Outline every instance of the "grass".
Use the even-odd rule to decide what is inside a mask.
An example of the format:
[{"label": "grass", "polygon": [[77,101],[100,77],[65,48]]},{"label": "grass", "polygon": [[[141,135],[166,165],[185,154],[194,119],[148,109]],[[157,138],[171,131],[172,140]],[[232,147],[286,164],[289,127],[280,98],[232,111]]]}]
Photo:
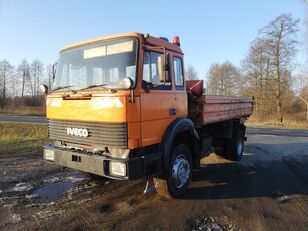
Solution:
[{"label": "grass", "polygon": [[306,117],[300,117],[296,118],[296,116],[292,115],[293,116],[287,115],[286,115],[282,123],[281,123],[274,119],[271,119],[261,120],[253,116],[252,116],[248,119],[246,123],[248,126],[251,125],[264,126],[268,127],[281,128],[302,128],[307,129],[308,127],[308,119],[307,121]]},{"label": "grass", "polygon": [[37,116],[44,116],[45,114],[45,110],[43,107],[33,106],[7,106],[9,107],[0,108],[0,112],[1,114],[16,115],[20,115]]},{"label": "grass", "polygon": [[8,158],[26,156],[32,156],[41,153],[43,145],[49,142],[47,129],[47,125],[34,124],[28,123],[20,123],[4,122],[0,122],[0,158]]}]

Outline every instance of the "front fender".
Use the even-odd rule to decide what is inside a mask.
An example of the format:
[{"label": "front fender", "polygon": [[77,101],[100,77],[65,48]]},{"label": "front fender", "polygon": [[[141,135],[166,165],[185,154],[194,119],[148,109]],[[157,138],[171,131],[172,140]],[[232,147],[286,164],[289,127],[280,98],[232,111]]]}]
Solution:
[{"label": "front fender", "polygon": [[177,118],[169,125],[163,137],[160,147],[160,149],[163,153],[163,159],[162,157],[163,163],[162,162],[164,168],[164,162],[166,164],[172,151],[172,147],[174,142],[175,137],[180,133],[188,131],[193,136],[195,140],[200,140],[199,136],[195,128],[193,123],[190,119],[186,118]]}]

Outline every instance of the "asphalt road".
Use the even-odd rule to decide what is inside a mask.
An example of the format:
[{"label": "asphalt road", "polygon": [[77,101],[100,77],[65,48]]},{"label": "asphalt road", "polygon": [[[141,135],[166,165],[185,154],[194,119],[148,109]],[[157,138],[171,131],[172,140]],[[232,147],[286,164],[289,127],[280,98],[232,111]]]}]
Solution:
[{"label": "asphalt road", "polygon": [[297,129],[279,128],[275,128],[261,127],[249,126],[246,131],[246,134],[250,134],[269,135],[285,136],[289,137],[308,137],[308,129]]},{"label": "asphalt road", "polygon": [[46,117],[36,116],[24,116],[6,115],[0,115],[0,121],[13,122],[22,122],[39,123],[47,123],[47,119]]}]

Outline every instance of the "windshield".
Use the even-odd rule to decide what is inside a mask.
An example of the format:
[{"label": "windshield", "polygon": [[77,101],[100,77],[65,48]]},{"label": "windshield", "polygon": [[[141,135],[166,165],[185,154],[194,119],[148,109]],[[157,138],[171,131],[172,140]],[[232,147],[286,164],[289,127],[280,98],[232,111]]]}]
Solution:
[{"label": "windshield", "polygon": [[78,90],[93,86],[114,89],[124,89],[127,87],[123,82],[124,77],[129,77],[135,85],[136,75],[137,53],[137,39],[129,38],[124,39],[116,39],[80,47],[61,52],[53,90]]}]

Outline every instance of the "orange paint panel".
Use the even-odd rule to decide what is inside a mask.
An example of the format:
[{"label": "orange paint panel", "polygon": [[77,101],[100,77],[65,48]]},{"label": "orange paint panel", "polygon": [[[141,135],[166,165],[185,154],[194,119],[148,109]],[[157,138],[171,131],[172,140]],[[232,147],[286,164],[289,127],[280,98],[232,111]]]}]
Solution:
[{"label": "orange paint panel", "polygon": [[141,139],[142,147],[146,146],[160,143],[163,136],[168,126],[177,116],[170,113],[170,112],[175,109],[174,104],[174,93],[170,90],[151,90],[147,93],[142,91],[140,95],[141,103],[141,109],[142,107],[141,116]]},{"label": "orange paint panel", "polygon": [[126,122],[126,101],[125,97],[94,97],[90,100],[62,100],[62,98],[47,98],[47,118],[50,119],[73,120],[79,121],[102,122]]},{"label": "orange paint panel", "polygon": [[183,92],[175,92],[175,98],[176,116],[179,117],[187,117],[188,111],[187,100],[187,96],[186,91],[181,91]]},{"label": "orange paint panel", "polygon": [[148,146],[153,144],[157,144],[160,143],[162,138],[165,133],[166,130],[169,125],[175,118],[169,118],[167,119],[156,120],[150,121],[142,121],[141,124],[141,129],[142,137],[141,144],[142,142],[142,147]]},{"label": "orange paint panel", "polygon": [[136,122],[140,121],[140,97],[136,97],[134,98],[134,102],[131,102],[131,97],[128,97],[127,100],[127,122]]},{"label": "orange paint panel", "polygon": [[140,122],[133,122],[129,123],[128,124],[128,145],[130,149],[134,149],[139,147],[141,146],[140,137],[140,130],[141,132],[140,126]]},{"label": "orange paint panel", "polygon": [[141,106],[142,110],[141,115],[141,121],[152,120],[160,119],[165,118],[169,118],[169,109],[173,108],[174,106],[174,97],[172,92],[167,90],[165,91],[152,90],[148,93],[143,93],[141,96]]}]

